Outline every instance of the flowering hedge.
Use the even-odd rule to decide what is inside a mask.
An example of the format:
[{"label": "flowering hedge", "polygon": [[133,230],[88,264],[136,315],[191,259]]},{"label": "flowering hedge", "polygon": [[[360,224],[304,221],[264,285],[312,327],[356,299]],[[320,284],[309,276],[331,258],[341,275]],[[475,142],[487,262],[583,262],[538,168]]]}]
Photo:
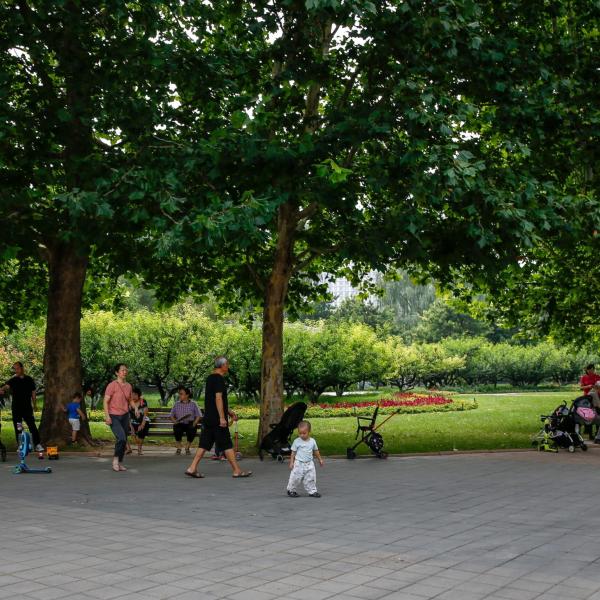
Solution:
[{"label": "flowering hedge", "polygon": [[[445,396],[433,395],[422,395],[411,393],[397,393],[389,397],[385,397],[379,400],[380,407],[379,414],[385,415],[397,412],[401,414],[460,411],[476,409],[478,405],[476,401],[462,400],[454,400]],[[342,402],[329,404],[325,403],[309,406],[306,414],[306,418],[326,418],[337,417],[370,416],[378,402],[374,401]],[[255,406],[239,406],[232,409],[238,414],[240,419],[258,419],[260,410]]]},{"label": "flowering hedge", "polygon": [[412,393],[398,393],[393,394],[390,398],[382,398],[377,401],[376,400],[360,402],[340,402],[332,404],[321,403],[319,407],[325,409],[337,409],[373,407],[379,404],[381,413],[383,408],[394,408],[404,406],[408,407],[423,406],[439,406],[453,403],[453,399],[440,395],[427,395]]}]

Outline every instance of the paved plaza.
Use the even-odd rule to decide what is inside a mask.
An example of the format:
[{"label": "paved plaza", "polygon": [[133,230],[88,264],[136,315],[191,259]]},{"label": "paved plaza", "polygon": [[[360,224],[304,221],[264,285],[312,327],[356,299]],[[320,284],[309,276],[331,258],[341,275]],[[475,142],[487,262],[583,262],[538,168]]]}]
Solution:
[{"label": "paved plaza", "polygon": [[252,478],[234,481],[226,464],[202,463],[205,480],[185,478],[186,457],[150,455],[128,459],[129,473],[112,473],[109,458],[63,456],[50,475],[13,475],[9,463],[0,464],[0,599],[106,599],[151,600],[155,599],[316,600],[326,599],[457,600],[600,599],[600,518],[597,496],[600,492],[600,452],[595,449],[585,454],[503,453],[359,460],[331,459],[317,473],[322,499],[286,497],[287,466],[271,461],[243,460],[243,467],[255,471]]}]

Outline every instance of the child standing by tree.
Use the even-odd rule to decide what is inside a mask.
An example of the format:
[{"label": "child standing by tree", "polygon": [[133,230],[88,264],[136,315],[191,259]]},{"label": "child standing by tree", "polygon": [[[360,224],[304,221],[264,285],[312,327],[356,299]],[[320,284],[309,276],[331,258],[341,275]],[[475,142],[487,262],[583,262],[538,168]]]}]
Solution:
[{"label": "child standing by tree", "polygon": [[78,433],[80,429],[80,425],[81,419],[85,420],[85,415],[81,408],[81,402],[83,398],[82,394],[79,391],[73,394],[71,402],[67,404],[64,410],[67,414],[68,419],[72,429],[71,438],[71,443],[76,443]]},{"label": "child standing by tree", "polygon": [[316,482],[316,472],[313,459],[314,455],[318,460],[320,465],[323,466],[323,461],[320,455],[316,441],[311,437],[311,424],[307,421],[301,421],[298,426],[298,431],[299,437],[295,439],[291,447],[291,451],[289,467],[291,472],[287,487],[287,494],[291,497],[299,497],[296,488],[301,482],[311,498],[312,497],[321,497],[321,494],[317,491]]}]

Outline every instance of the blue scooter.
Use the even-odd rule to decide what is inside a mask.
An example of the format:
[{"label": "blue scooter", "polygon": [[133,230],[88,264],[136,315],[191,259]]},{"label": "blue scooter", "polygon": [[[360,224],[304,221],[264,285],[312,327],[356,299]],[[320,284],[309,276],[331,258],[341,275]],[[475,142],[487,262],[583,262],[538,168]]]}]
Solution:
[{"label": "blue scooter", "polygon": [[26,457],[33,449],[31,434],[23,428],[22,422],[17,424],[17,429],[19,433],[18,440],[18,455],[20,459],[20,464],[15,466],[12,471],[16,474],[25,473],[51,473],[52,471],[51,467],[39,468],[32,468],[27,465],[25,461]]}]

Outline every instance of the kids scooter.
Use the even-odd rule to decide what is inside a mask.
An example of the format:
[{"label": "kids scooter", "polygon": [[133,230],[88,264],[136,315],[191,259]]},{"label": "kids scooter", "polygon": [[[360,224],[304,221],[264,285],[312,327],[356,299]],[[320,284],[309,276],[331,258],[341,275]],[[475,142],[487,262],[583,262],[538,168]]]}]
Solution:
[{"label": "kids scooter", "polygon": [[23,429],[22,423],[17,423],[17,429],[19,433],[18,440],[18,448],[17,452],[20,459],[20,463],[12,469],[15,474],[26,473],[51,473],[52,471],[51,467],[39,468],[31,468],[26,464],[25,460],[28,454],[33,450],[33,446],[31,436],[29,432]]}]

